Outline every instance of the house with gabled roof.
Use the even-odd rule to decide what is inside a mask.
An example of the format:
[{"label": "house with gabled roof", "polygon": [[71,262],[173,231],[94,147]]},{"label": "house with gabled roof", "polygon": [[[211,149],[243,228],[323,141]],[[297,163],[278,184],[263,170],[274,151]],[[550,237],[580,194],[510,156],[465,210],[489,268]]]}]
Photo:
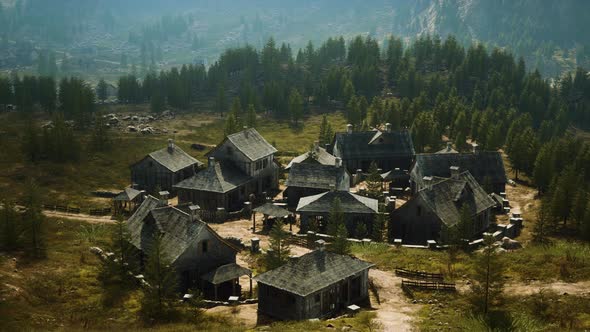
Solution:
[{"label": "house with gabled roof", "polygon": [[463,206],[468,206],[472,219],[471,230],[472,236],[484,232],[489,226],[491,211],[496,204],[494,200],[483,189],[469,171],[461,172],[459,167],[452,166],[450,170],[451,176],[447,178],[437,177],[427,177],[423,178],[424,187],[417,192],[410,200],[392,213],[389,228],[389,240],[402,239],[402,243],[417,244],[426,244],[428,240],[441,241],[441,231],[445,227],[456,227],[460,220],[460,212]]},{"label": "house with gabled roof", "polygon": [[[137,249],[139,254],[140,266],[144,266],[150,254],[156,236],[161,237],[162,253],[163,257],[176,271],[180,290],[184,290],[194,287],[200,287],[206,292],[218,297],[227,299],[227,296],[238,295],[235,284],[240,275],[247,274],[244,269],[236,265],[236,255],[239,249],[229,242],[222,238],[204,222],[199,218],[199,210],[197,206],[174,207],[169,205],[166,199],[158,199],[152,196],[148,196],[130,218],[125,223],[129,231],[131,244]],[[218,279],[212,280],[210,275],[216,275],[215,271],[223,266],[222,276],[231,276],[226,280]],[[216,286],[205,284],[209,279],[216,282]]]},{"label": "house with gabled roof", "polygon": [[415,162],[410,173],[410,180],[413,193],[425,188],[424,177],[442,177],[447,178],[451,176],[450,169],[452,166],[456,166],[465,171],[469,171],[472,176],[476,179],[478,183],[489,191],[497,193],[505,192],[505,187],[508,180],[506,174],[504,164],[502,158],[501,153],[496,151],[480,151],[474,148],[474,151],[469,153],[431,153],[417,154]]},{"label": "house with gabled roof", "polygon": [[194,176],[178,183],[174,187],[178,192],[180,204],[191,203],[200,205],[203,209],[212,210],[219,208],[224,208],[229,211],[242,209],[244,202],[250,200],[251,194],[258,198],[263,198],[264,194],[278,189],[278,178],[279,168],[273,156],[278,151],[271,145],[254,129],[250,128],[234,134],[228,135],[223,141],[207,154],[209,161],[208,168]]},{"label": "house with gabled roof", "polygon": [[331,190],[346,191],[350,191],[350,176],[347,170],[343,167],[339,158],[336,157],[335,164],[329,165],[325,165],[317,163],[296,163],[290,168],[286,185],[287,187],[282,195],[287,198],[288,205],[293,207],[297,206],[301,197],[310,196]]},{"label": "house with gabled roof", "polygon": [[362,305],[367,303],[369,298],[368,289],[368,271],[374,265],[348,255],[340,255],[325,250],[323,240],[319,240],[318,249],[302,256],[291,260],[283,266],[254,277],[258,285],[258,313],[283,320],[299,320],[330,317],[342,311],[351,305]]},{"label": "house with gabled roof", "polygon": [[327,149],[319,146],[319,142],[316,141],[312,149],[292,159],[289,163],[285,168],[285,170],[289,170],[294,164],[303,163],[311,163],[325,165],[335,165],[336,161],[336,157],[329,153]]},{"label": "house with gabled roof", "polygon": [[335,199],[339,199],[344,217],[344,221],[350,235],[356,235],[355,232],[360,223],[362,222],[370,235],[376,215],[379,211],[378,200],[359,195],[346,191],[329,191],[320,194],[303,197],[299,200],[296,211],[300,216],[300,226],[301,232],[306,232],[309,230],[311,223],[315,224],[320,231],[325,232],[331,208]]},{"label": "house with gabled roof", "polygon": [[149,192],[154,192],[158,190],[173,192],[173,185],[195,174],[198,168],[202,166],[203,164],[174,144],[173,140],[169,139],[167,147],[151,153],[131,166],[131,181],[138,188],[143,189]]},{"label": "house with gabled roof", "polygon": [[367,171],[373,161],[377,163],[378,167],[384,171],[386,171],[398,168],[405,170],[409,169],[413,161],[415,151],[410,132],[406,129],[398,131],[392,130],[391,125],[387,123],[385,130],[361,131],[353,131],[352,125],[348,124],[346,132],[340,132],[335,135],[331,152],[334,156],[342,159],[343,163],[350,173],[354,173],[359,169]]}]

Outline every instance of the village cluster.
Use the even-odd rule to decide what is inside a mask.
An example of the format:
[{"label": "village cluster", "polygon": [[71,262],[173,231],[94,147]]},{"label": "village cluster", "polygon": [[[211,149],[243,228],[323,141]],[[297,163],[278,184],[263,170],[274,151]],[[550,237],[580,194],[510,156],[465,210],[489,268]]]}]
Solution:
[{"label": "village cluster", "polygon": [[[206,298],[225,301],[239,301],[241,292],[240,277],[249,276],[252,291],[252,271],[235,263],[241,246],[232,239],[220,237],[207,223],[219,223],[234,218],[253,219],[251,250],[260,250],[256,237],[256,211],[265,215],[263,229],[273,220],[297,224],[299,236],[308,234],[323,235],[333,201],[338,198],[341,203],[345,224],[351,237],[362,223],[369,234],[379,213],[387,217],[387,241],[393,245],[429,248],[444,247],[440,242],[442,229],[459,223],[462,208],[467,206],[473,223],[470,228],[472,245],[477,246],[483,233],[488,232],[498,239],[517,236],[523,219],[511,217],[510,224],[497,225],[492,220],[493,213],[509,213],[509,208],[504,189],[508,181],[500,152],[479,151],[476,144],[471,152],[459,153],[450,145],[435,153],[416,154],[409,130],[394,131],[388,123],[384,128],[365,131],[353,131],[352,125],[335,134],[331,144],[320,146],[317,142],[308,152],[294,158],[283,169],[275,157],[277,150],[252,127],[230,135],[205,155],[208,159],[205,164],[192,157],[169,140],[167,146],[146,156],[131,166],[131,185],[115,198],[115,212],[130,215],[126,223],[131,235],[131,242],[140,252],[148,252],[154,234],[162,235],[163,248],[178,274],[182,291],[199,287]],[[294,257],[279,268],[254,276],[258,287],[258,312],[273,318],[291,320],[323,318],[365,303],[369,296],[368,272],[372,264],[347,255],[340,255],[324,249],[329,236],[316,236],[314,240],[315,250],[299,257]],[[374,162],[378,166],[382,187],[379,197],[367,195],[364,185],[369,169]],[[278,182],[284,170],[287,179],[284,187]],[[177,197],[177,204],[171,204],[171,197]]]}]

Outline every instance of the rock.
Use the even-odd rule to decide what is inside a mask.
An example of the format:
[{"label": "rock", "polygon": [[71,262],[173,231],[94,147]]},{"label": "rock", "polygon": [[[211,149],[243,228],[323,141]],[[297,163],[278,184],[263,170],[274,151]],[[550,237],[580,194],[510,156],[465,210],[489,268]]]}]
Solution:
[{"label": "rock", "polygon": [[501,248],[505,249],[506,250],[512,250],[521,249],[522,247],[522,245],[518,241],[510,239],[511,238],[505,237],[502,240]]},{"label": "rock", "polygon": [[132,116],[131,119],[133,121],[139,121],[139,117],[137,116]]},{"label": "rock", "polygon": [[127,127],[127,130],[130,132],[137,132],[138,130],[135,126],[131,126],[131,125]]},{"label": "rock", "polygon": [[206,147],[205,146],[201,144],[198,144],[194,143],[196,144],[191,144],[191,148],[198,151],[202,151],[205,150]]},{"label": "rock", "polygon": [[415,300],[412,300],[412,303],[415,304],[417,303],[417,300],[413,299]]},{"label": "rock", "polygon": [[131,116],[127,115],[123,117],[122,120],[125,121],[129,121],[131,118]]},{"label": "rock", "polygon": [[336,327],[332,324],[330,323],[326,325],[326,328],[334,329],[332,328]]},{"label": "rock", "polygon": [[466,283],[467,285],[471,285],[471,281],[467,281]]}]

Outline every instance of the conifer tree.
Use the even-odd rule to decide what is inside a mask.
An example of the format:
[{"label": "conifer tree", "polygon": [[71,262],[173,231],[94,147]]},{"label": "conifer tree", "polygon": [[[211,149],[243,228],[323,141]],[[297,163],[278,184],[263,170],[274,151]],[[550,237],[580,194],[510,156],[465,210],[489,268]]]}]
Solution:
[{"label": "conifer tree", "polygon": [[372,161],[368,171],[369,175],[366,181],[367,183],[367,190],[370,196],[374,198],[380,197],[382,190],[382,178],[379,172],[379,170],[376,162]]},{"label": "conifer tree", "polygon": [[547,198],[542,200],[540,208],[537,212],[536,219],[532,232],[533,243],[543,245],[549,243],[549,236],[550,232],[553,227],[553,222],[551,219],[550,210],[550,205]]},{"label": "conifer tree", "polygon": [[221,118],[222,116],[223,118],[224,111],[225,113],[227,107],[226,104],[225,90],[225,86],[221,84],[218,88],[215,107]]},{"label": "conifer tree", "polygon": [[489,313],[489,309],[501,296],[504,283],[504,266],[496,251],[495,240],[492,235],[484,237],[484,247],[477,260],[473,277],[472,292],[472,302],[485,314]]},{"label": "conifer tree", "polygon": [[150,286],[143,288],[143,297],[141,303],[141,315],[146,321],[150,320],[163,321],[168,320],[175,310],[176,294],[178,282],[176,272],[168,260],[165,256],[162,240],[162,235],[155,235],[152,240],[151,247],[147,255],[147,259],[144,272],[145,280]]},{"label": "conifer tree", "polygon": [[256,121],[257,123],[256,115],[256,111],[254,105],[255,104],[250,104],[249,103],[247,116],[246,123],[249,128],[253,128],[256,127]]},{"label": "conifer tree", "polygon": [[234,133],[236,133],[240,131],[240,127],[235,115],[232,111],[227,117],[225,121],[225,128],[224,132],[225,136],[230,135]]},{"label": "conifer tree", "polygon": [[387,214],[383,213],[378,213],[375,219],[372,227],[372,231],[371,238],[375,241],[379,242],[383,242],[384,240],[385,227],[387,223]]},{"label": "conifer tree", "polygon": [[1,201],[0,220],[0,249],[7,251],[11,251],[17,249],[19,246],[19,240],[20,234],[18,218],[19,218],[18,214],[16,213],[14,204],[10,201],[6,199]]},{"label": "conifer tree", "polygon": [[23,223],[25,230],[25,246],[27,254],[31,257],[37,259],[45,258],[46,256],[45,221],[42,212],[42,206],[40,189],[34,180],[28,180],[26,184],[25,194],[24,198],[25,212],[23,215]]},{"label": "conifer tree", "polygon": [[110,136],[108,130],[107,124],[105,118],[99,114],[95,114],[94,126],[91,138],[91,146],[95,151],[99,151],[103,152],[109,150],[112,146],[112,141]]},{"label": "conifer tree", "polygon": [[107,91],[108,89],[107,84],[104,79],[100,79],[100,80],[97,86],[97,96],[98,100],[99,100],[104,103],[104,102],[107,98]]},{"label": "conifer tree", "polygon": [[332,242],[329,246],[328,249],[333,252],[338,254],[345,255],[350,253],[350,244],[348,240],[348,232],[346,226],[342,223],[338,225],[337,230]]},{"label": "conifer tree", "polygon": [[339,198],[335,198],[332,203],[328,218],[328,221],[326,229],[327,234],[334,236],[337,234],[339,225],[344,224],[344,214],[342,209],[341,202]]},{"label": "conifer tree", "polygon": [[267,254],[266,260],[268,269],[273,269],[278,267],[286,263],[289,257],[290,253],[290,247],[287,241],[289,235],[283,228],[282,221],[277,221],[273,226],[269,234],[269,241],[271,250]]},{"label": "conifer tree", "polygon": [[292,89],[290,94],[289,97],[289,112],[291,116],[291,118],[296,126],[298,125],[303,116],[303,103],[302,98],[297,89]]}]

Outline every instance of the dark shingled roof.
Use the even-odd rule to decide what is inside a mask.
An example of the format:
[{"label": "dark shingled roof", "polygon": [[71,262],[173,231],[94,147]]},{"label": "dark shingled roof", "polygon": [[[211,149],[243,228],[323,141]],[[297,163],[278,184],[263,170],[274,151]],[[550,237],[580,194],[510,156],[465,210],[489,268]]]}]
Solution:
[{"label": "dark shingled roof", "polygon": [[292,166],[289,172],[289,175],[286,184],[287,187],[297,187],[323,189],[330,190],[332,187],[336,190],[341,190],[348,191],[350,188],[350,184],[345,176],[346,169],[343,167],[338,167],[331,165],[325,165],[310,163],[299,163]]},{"label": "dark shingled roof", "polygon": [[450,177],[450,166],[457,166],[462,171],[469,171],[474,178],[482,185],[487,176],[492,183],[506,183],[507,179],[503,161],[500,152],[478,152],[476,153],[466,153],[420,154],[416,155],[416,160],[410,175],[412,180],[417,183],[419,188],[423,187],[423,177],[427,176]]},{"label": "dark shingled roof", "polygon": [[251,271],[249,269],[242,267],[235,263],[231,263],[219,267],[212,271],[202,276],[202,279],[216,285],[238,278],[244,275],[251,275]]},{"label": "dark shingled roof", "polygon": [[294,164],[301,163],[309,162],[318,163],[324,165],[335,165],[335,156],[326,151],[326,149],[321,147],[314,147],[315,150],[313,154],[309,151],[292,159],[285,169],[291,168]]},{"label": "dark shingled roof", "polygon": [[195,175],[178,183],[173,187],[176,188],[218,193],[226,193],[253,179],[230,162],[211,162],[215,164],[202,170]]},{"label": "dark shingled roof", "polygon": [[149,156],[157,162],[171,171],[176,172],[183,169],[193,165],[199,166],[203,165],[202,163],[188,154],[178,147],[174,145],[172,149],[170,149],[167,147],[157,151],[150,153]]},{"label": "dark shingled roof", "polygon": [[357,273],[368,269],[375,265],[350,256],[337,254],[327,251],[316,250],[293,260],[280,267],[265,273],[259,275],[254,278],[258,283],[268,285],[301,296],[306,296],[323,289],[333,284]]},{"label": "dark shingled roof", "polygon": [[378,200],[369,198],[344,191],[331,191],[312,196],[302,197],[299,201],[296,212],[328,213],[330,210],[334,199],[339,198],[340,200],[343,213],[350,213],[373,214],[378,212]]},{"label": "dark shingled roof", "polygon": [[369,159],[374,158],[378,159],[392,157],[413,156],[415,151],[409,130],[402,130],[400,131],[385,132],[381,131],[370,131],[346,133],[336,133],[335,138],[335,148],[340,152],[342,159],[346,160],[353,159]]},{"label": "dark shingled roof", "polygon": [[169,206],[161,206],[158,200],[150,195],[126,223],[130,233],[131,243],[137,248],[145,252],[149,252],[155,235],[162,234],[163,256],[172,263],[181,255],[193,244],[197,241],[200,232],[206,228],[206,224],[199,220],[193,221],[190,215],[176,208]]},{"label": "dark shingled roof", "polygon": [[116,201],[133,201],[137,196],[141,194],[141,191],[137,190],[133,188],[125,188],[125,190],[118,194],[114,199]]},{"label": "dark shingled roof", "polygon": [[291,214],[289,211],[282,208],[272,203],[266,203],[254,209],[253,210],[253,211],[261,213],[265,215],[270,216],[281,218],[286,217]]},{"label": "dark shingled roof", "polygon": [[448,226],[455,225],[460,219],[460,210],[464,204],[468,204],[472,215],[476,215],[486,210],[495,206],[495,202],[477,182],[469,172],[463,172],[456,178],[433,178],[431,186],[418,192],[417,195],[440,219],[444,223]]},{"label": "dark shingled roof", "polygon": [[[152,196],[148,196],[132,216],[127,220],[126,224],[130,234],[130,242],[138,249],[144,252],[149,252],[153,243],[154,236],[161,235],[162,239],[163,254],[166,259],[173,263],[192,245],[196,243],[201,232],[207,229],[215,235],[217,234],[207,226],[207,224],[199,220],[193,220],[189,214],[171,206],[162,206],[158,199]],[[228,246],[237,251],[234,247],[228,244]],[[223,242],[227,244],[223,239],[219,238]]]},{"label": "dark shingled roof", "polygon": [[229,141],[248,158],[252,161],[265,157],[277,152],[277,150],[270,144],[253,128],[249,128],[237,133],[229,135],[225,138]]}]

